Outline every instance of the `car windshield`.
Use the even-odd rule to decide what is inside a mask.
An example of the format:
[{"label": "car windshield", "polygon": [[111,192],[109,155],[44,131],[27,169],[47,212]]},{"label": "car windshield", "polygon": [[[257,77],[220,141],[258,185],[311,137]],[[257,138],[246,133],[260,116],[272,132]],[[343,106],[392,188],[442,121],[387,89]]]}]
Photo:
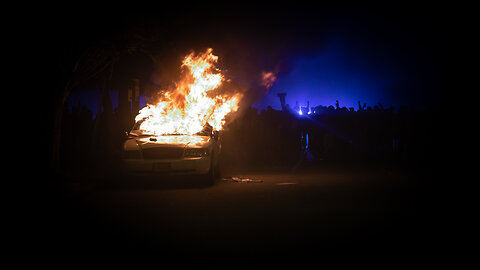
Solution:
[{"label": "car windshield", "polygon": [[[142,125],[143,120],[140,120],[135,123],[132,129],[129,134],[135,136],[153,136],[157,134],[148,133],[144,130],[140,129],[141,123]],[[194,134],[192,135],[203,136],[210,136],[213,134],[213,130],[212,126],[207,123],[206,123],[204,127],[200,132]],[[160,134],[163,136],[188,135],[190,134],[175,133],[172,133],[170,134]]]}]

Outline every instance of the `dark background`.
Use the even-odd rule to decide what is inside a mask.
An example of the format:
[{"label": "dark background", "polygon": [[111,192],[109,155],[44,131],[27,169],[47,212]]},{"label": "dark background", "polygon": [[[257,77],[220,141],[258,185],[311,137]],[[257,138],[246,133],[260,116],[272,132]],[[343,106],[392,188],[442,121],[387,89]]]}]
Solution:
[{"label": "dark background", "polygon": [[[47,79],[55,81],[69,74],[62,74],[62,66],[68,66],[77,54],[86,48],[99,47],[108,51],[113,49],[121,55],[115,71],[118,80],[125,74],[147,80],[154,80],[151,73],[158,73],[159,81],[170,81],[174,76],[171,70],[178,65],[178,61],[190,50],[199,51],[211,47],[220,58],[220,66],[233,81],[252,90],[250,104],[262,99],[264,91],[250,89],[258,86],[258,75],[263,71],[276,71],[278,78],[287,77],[298,61],[313,58],[323,53],[343,55],[332,59],[336,63],[318,63],[327,59],[318,59],[305,76],[298,79],[299,83],[309,79],[319,84],[314,78],[334,69],[336,74],[324,75],[320,82],[330,79],[341,81],[352,80],[351,72],[372,82],[370,86],[355,91],[367,93],[354,95],[360,98],[368,99],[369,103],[383,102],[386,106],[399,105],[433,106],[439,104],[441,83],[440,67],[445,56],[442,51],[448,39],[446,18],[442,14],[443,8],[439,6],[417,5],[332,4],[328,2],[308,5],[270,4],[217,5],[160,5],[147,8],[136,6],[131,8],[121,7],[111,10],[100,7],[81,6],[37,16],[36,22],[26,26],[34,32],[30,36],[36,52],[45,57],[36,71],[50,70],[53,75]],[[288,86],[278,86],[288,92],[302,91],[290,83]],[[309,96],[323,95],[312,90]],[[343,91],[337,88],[328,91]],[[348,91],[343,95],[348,98]],[[327,106],[332,104],[317,104]]]},{"label": "dark background", "polygon": [[[26,204],[38,203],[32,212],[49,207],[42,229],[63,219],[55,214],[64,213],[76,220],[76,214],[87,218],[79,226],[94,223],[97,216],[88,212],[60,188],[64,182],[91,185],[93,179],[104,179],[116,174],[119,146],[131,120],[122,118],[102,97],[101,89],[121,93],[133,78],[140,79],[145,100],[155,95],[155,89],[169,86],[178,74],[178,63],[190,50],[201,51],[211,47],[220,58],[219,66],[231,80],[231,86],[244,91],[244,99],[224,135],[225,149],[231,149],[223,161],[230,170],[271,170],[295,167],[305,151],[300,138],[308,129],[313,156],[299,163],[306,168],[347,166],[358,168],[368,163],[404,173],[419,183],[420,189],[407,193],[426,197],[418,200],[425,203],[430,198],[424,192],[433,182],[440,159],[442,138],[441,117],[443,102],[443,82],[442,69],[447,23],[443,7],[428,5],[390,4],[386,5],[314,3],[295,4],[290,3],[236,4],[211,3],[174,5],[159,3],[155,5],[130,4],[111,6],[100,6],[84,3],[48,7],[42,6],[42,12],[25,13],[22,17],[26,22],[14,36],[22,50],[21,73],[22,96],[31,107],[25,111],[36,132],[35,141],[29,140],[27,145],[36,149],[33,155],[38,162],[39,175],[46,175],[46,181],[36,181],[28,187],[32,194]],[[322,112],[309,119],[281,112],[276,93],[287,91],[287,102],[293,107],[297,99],[304,107],[307,100]],[[56,115],[62,110],[60,154],[59,163],[52,162]],[[262,86],[259,74],[274,71],[278,78],[270,90]],[[89,100],[103,111],[111,111],[111,116],[102,116],[94,111],[82,109],[83,105],[91,108]],[[69,97],[84,95],[83,103],[67,106]],[[66,84],[75,82],[65,100],[61,102]],[[367,104],[364,111],[359,109],[357,100]],[[343,108],[354,107],[355,112],[347,113]],[[381,102],[384,107],[380,112],[377,102]],[[42,215],[32,214],[35,219],[41,219]],[[246,151],[241,155],[235,155],[240,149]],[[335,100],[339,100],[340,106],[335,108]],[[59,240],[63,234],[53,234]]]}]

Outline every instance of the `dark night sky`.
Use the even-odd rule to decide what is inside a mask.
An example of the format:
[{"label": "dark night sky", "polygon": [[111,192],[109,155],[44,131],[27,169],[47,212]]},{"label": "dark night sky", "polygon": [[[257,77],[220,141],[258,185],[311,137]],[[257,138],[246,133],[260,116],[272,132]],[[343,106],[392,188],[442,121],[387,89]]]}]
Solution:
[{"label": "dark night sky", "polygon": [[[278,92],[287,92],[287,103],[294,105],[297,100],[304,106],[309,99],[311,105],[333,105],[338,98],[341,106],[357,107],[357,100],[372,106],[380,101],[386,107],[392,105],[398,108],[400,104],[419,106],[431,106],[440,103],[440,59],[441,33],[443,24],[437,8],[418,6],[336,5],[311,2],[300,6],[263,4],[237,6],[231,5],[213,9],[208,6],[175,5],[146,8],[139,7],[134,11],[123,8],[108,11],[87,7],[83,7],[45,17],[40,32],[46,49],[44,54],[52,59],[68,58],[70,47],[74,44],[80,46],[93,46],[107,40],[113,44],[125,45],[126,41],[137,35],[147,39],[148,51],[157,55],[157,64],[148,63],[141,57],[126,64],[122,72],[142,74],[146,80],[162,79],[169,80],[169,70],[178,68],[179,60],[190,50],[202,50],[210,46],[221,59],[219,65],[236,84],[249,89],[246,103],[261,108],[271,105],[279,109]],[[262,71],[276,71],[277,80],[268,92],[260,86],[259,79]],[[57,76],[55,63],[51,63],[53,81]]]}]

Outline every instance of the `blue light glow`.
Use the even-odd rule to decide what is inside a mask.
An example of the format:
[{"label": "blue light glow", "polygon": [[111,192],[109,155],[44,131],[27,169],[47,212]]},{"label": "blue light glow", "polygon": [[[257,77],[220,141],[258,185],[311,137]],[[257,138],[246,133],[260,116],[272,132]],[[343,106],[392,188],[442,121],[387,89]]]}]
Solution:
[{"label": "blue light glow", "polygon": [[306,134],[306,149],[310,148],[309,147],[309,136],[307,132]]},{"label": "blue light glow", "polygon": [[[283,92],[287,93],[286,103],[293,107],[297,101],[303,105],[310,101],[310,107],[335,105],[338,99],[340,107],[358,109],[358,101],[372,107],[381,101],[385,107],[393,105],[398,106],[393,100],[390,90],[402,74],[395,71],[395,63],[390,63],[388,58],[383,59],[377,55],[372,55],[368,48],[358,48],[350,44],[348,40],[342,37],[332,37],[325,47],[313,54],[297,56],[289,70],[285,74],[280,74],[267,95],[253,106],[262,110],[269,105],[278,110],[282,109],[277,94]],[[299,115],[304,114],[299,111]]]}]

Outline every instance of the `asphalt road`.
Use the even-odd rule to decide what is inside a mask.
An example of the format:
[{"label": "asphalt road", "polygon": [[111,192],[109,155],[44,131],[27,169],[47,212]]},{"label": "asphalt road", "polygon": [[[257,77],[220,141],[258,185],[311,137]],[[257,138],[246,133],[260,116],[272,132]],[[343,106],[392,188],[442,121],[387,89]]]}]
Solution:
[{"label": "asphalt road", "polygon": [[213,187],[195,178],[141,179],[110,179],[92,184],[68,184],[51,191],[49,199],[38,205],[33,218],[38,221],[34,233],[37,244],[47,242],[53,253],[81,254],[85,252],[103,253],[126,252],[154,253],[165,257],[196,258],[240,258],[244,260],[275,258],[285,260],[303,258],[315,258],[322,254],[341,252],[361,253],[370,256],[380,256],[423,257],[432,250],[438,240],[434,226],[435,200],[431,192],[429,179],[406,172],[396,172],[373,166],[366,168],[346,168],[345,167],[306,169],[296,171],[258,172],[225,172]]}]

